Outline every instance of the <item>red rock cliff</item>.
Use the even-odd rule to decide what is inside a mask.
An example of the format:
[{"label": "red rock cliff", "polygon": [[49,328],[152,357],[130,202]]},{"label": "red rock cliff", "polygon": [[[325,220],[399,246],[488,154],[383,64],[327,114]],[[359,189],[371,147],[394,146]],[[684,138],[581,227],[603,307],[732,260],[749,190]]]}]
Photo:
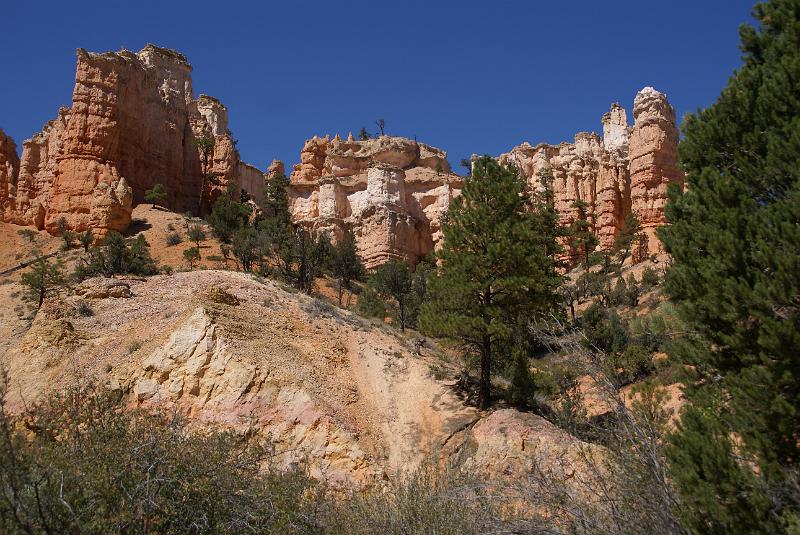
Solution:
[{"label": "red rock cliff", "polygon": [[[132,205],[143,201],[145,191],[160,182],[167,190],[166,206],[177,211],[205,212],[219,191],[224,190],[229,180],[237,180],[238,156],[227,128],[227,109],[215,99],[202,95],[195,101],[191,79],[191,66],[183,55],[171,50],[148,45],[138,53],[126,51],[97,54],[79,48],[72,108],[61,108],[57,118],[46,125],[42,132],[25,141],[18,175],[4,178],[0,169],[0,217],[5,221],[42,228],[56,234],[59,219],[64,218],[71,229],[79,231],[92,227],[99,238],[111,230],[125,230],[129,224]],[[198,139],[212,139],[214,144],[204,151]]]},{"label": "red rock cliff", "polygon": [[556,146],[545,144],[532,146],[526,142],[498,158],[516,163],[525,175],[533,189],[539,188],[538,175],[540,170],[548,168],[553,172],[556,204],[562,224],[569,225],[577,216],[577,210],[570,206],[579,199],[589,204],[588,214],[593,230],[600,240],[600,249],[606,249],[611,246],[628,213],[635,212],[648,239],[648,250],[652,253],[661,251],[661,245],[655,234],[655,229],[664,223],[664,207],[667,186],[671,183],[683,184],[683,174],[678,165],[677,156],[678,130],[675,123],[675,112],[665,95],[647,86],[636,95],[633,108],[634,126],[628,127],[625,110],[616,102],[602,118],[603,138],[593,133],[578,133],[573,143],[562,143]]},{"label": "red rock cliff", "polygon": [[449,200],[461,190],[461,178],[451,172],[444,151],[401,137],[383,136],[365,141],[343,140],[337,136],[333,139],[314,137],[306,142],[301,153],[301,162],[295,166],[290,179],[290,201],[293,220],[314,231],[325,231],[338,240],[349,228],[354,231],[360,253],[367,267],[372,268],[393,258],[414,262],[432,251],[440,236],[439,219],[449,204]]}]

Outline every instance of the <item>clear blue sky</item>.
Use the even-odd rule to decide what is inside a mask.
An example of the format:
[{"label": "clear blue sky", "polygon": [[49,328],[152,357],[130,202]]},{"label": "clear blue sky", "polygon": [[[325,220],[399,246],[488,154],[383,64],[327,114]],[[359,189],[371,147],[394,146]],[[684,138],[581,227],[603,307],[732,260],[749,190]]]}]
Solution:
[{"label": "clear blue sky", "polygon": [[56,115],[59,105],[70,105],[77,47],[98,51],[141,48],[148,42],[182,51],[192,62],[194,90],[216,96],[228,106],[231,126],[244,160],[263,168],[275,157],[294,164],[304,140],[316,134],[357,132],[362,125],[375,132],[375,119],[385,117],[387,133],[412,137],[447,150],[452,166],[473,153],[498,154],[521,142],[560,142],[583,130],[600,131],[599,118],[617,100],[630,112],[634,94],[647,84],[667,93],[680,115],[711,104],[740,60],[737,26],[750,20],[751,0],[673,0],[668,2],[576,0],[570,2],[449,0],[339,1],[190,2],[134,0],[105,2],[6,2],[0,33],[0,127],[20,144]]}]

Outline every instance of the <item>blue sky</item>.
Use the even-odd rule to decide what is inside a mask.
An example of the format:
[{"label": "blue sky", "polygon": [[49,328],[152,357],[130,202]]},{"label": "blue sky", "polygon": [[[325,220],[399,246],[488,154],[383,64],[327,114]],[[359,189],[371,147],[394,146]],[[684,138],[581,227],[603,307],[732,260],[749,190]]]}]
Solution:
[{"label": "blue sky", "polygon": [[576,0],[570,2],[510,1],[373,1],[185,2],[136,0],[105,2],[10,2],[4,5],[0,47],[0,127],[20,144],[56,115],[59,105],[70,105],[77,47],[98,51],[141,48],[148,42],[182,51],[192,63],[194,92],[215,95],[229,107],[230,125],[244,160],[264,168],[274,157],[295,164],[304,140],[316,134],[357,132],[362,125],[374,133],[376,118],[385,118],[387,133],[412,137],[447,150],[452,166],[473,153],[498,154],[523,141],[558,143],[583,130],[600,131],[600,116],[617,100],[630,112],[634,94],[648,84],[668,94],[679,115],[711,104],[739,62],[738,25],[750,21],[751,0],[673,0],[669,2]]}]

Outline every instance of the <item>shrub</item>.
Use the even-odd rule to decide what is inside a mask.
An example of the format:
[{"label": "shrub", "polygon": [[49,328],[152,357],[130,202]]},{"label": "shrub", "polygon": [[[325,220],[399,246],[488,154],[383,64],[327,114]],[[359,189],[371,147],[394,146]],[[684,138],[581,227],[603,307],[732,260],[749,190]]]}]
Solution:
[{"label": "shrub", "polygon": [[22,229],[17,231],[17,234],[26,240],[32,243],[35,241],[37,234],[34,230],[25,228],[27,229]]},{"label": "shrub", "polygon": [[386,307],[385,303],[375,290],[369,287],[365,287],[359,295],[357,306],[357,309],[360,314],[366,317],[378,317],[382,319],[385,317],[386,311]]},{"label": "shrub", "polygon": [[167,194],[165,187],[161,184],[157,183],[149,190],[145,191],[144,198],[145,201],[154,205],[154,206],[162,204],[166,198]]},{"label": "shrub", "polygon": [[115,274],[126,273],[145,276],[157,273],[157,265],[150,255],[149,246],[142,234],[129,243],[119,232],[112,231],[105,238],[102,246],[90,249],[88,257],[81,259],[76,267],[74,276],[78,281],[92,276],[101,275],[109,277]]},{"label": "shrub", "polygon": [[300,305],[303,311],[312,316],[319,316],[324,317],[329,316],[335,313],[336,307],[330,303],[322,299],[316,298],[312,298]]},{"label": "shrub", "polygon": [[176,232],[172,232],[167,235],[166,242],[167,246],[175,246],[183,242],[183,240],[180,234]]},{"label": "shrub", "polygon": [[609,355],[610,364],[613,369],[614,375],[620,385],[630,384],[643,378],[650,374],[655,368],[653,364],[651,354],[649,350],[643,346],[631,344],[627,346],[621,353]]},{"label": "shrub", "polygon": [[658,274],[655,270],[648,266],[644,268],[642,274],[641,285],[644,292],[648,291],[659,284],[660,280]]},{"label": "shrub", "polygon": [[84,250],[84,252],[88,253],[90,247],[94,241],[94,237],[93,233],[91,229],[87,229],[87,230],[79,235],[78,238]]},{"label": "shrub", "polygon": [[93,310],[86,301],[80,300],[77,304],[75,308],[76,312],[81,316],[85,317],[89,317],[95,315]]},{"label": "shrub", "polygon": [[[298,534],[318,532],[315,507],[319,493],[317,485],[297,469],[281,472],[263,461],[270,458],[270,446],[255,439],[244,441],[233,433],[209,430],[202,433],[190,432],[186,421],[172,413],[122,410],[123,404],[119,394],[91,385],[70,388],[29,407],[22,415],[10,415],[1,404],[0,408],[0,531],[11,535],[25,533],[221,533],[281,533]],[[5,394],[6,385],[0,385],[0,396]]]},{"label": "shrub", "polygon": [[595,302],[586,309],[581,319],[581,326],[589,343],[601,350],[610,353],[616,353],[624,349],[628,342],[628,332],[626,324],[613,309],[609,310],[602,307],[599,303]]}]

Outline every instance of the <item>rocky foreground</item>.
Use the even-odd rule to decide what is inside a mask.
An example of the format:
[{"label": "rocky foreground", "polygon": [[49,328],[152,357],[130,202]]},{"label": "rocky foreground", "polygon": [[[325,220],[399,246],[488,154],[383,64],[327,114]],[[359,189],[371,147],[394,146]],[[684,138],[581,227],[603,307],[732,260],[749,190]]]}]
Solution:
[{"label": "rocky foreground", "polygon": [[[9,408],[18,409],[53,389],[92,378],[123,392],[132,406],[176,408],[198,426],[224,426],[244,436],[270,438],[283,465],[308,462],[311,475],[339,484],[368,486],[414,470],[426,461],[451,461],[474,472],[505,477],[529,468],[535,462],[560,470],[562,463],[572,472],[580,467],[579,452],[588,446],[538,416],[508,409],[486,414],[464,404],[449,379],[437,380],[431,367],[446,366],[435,348],[425,347],[420,355],[413,354],[413,343],[387,326],[371,323],[349,312],[239,272],[199,271],[156,276],[148,279],[89,279],[74,289],[73,296],[48,300],[29,329],[7,339],[3,361],[11,378]],[[95,314],[83,317],[76,312],[79,302],[87,303]],[[14,283],[0,287],[4,293],[12,291]]]}]

